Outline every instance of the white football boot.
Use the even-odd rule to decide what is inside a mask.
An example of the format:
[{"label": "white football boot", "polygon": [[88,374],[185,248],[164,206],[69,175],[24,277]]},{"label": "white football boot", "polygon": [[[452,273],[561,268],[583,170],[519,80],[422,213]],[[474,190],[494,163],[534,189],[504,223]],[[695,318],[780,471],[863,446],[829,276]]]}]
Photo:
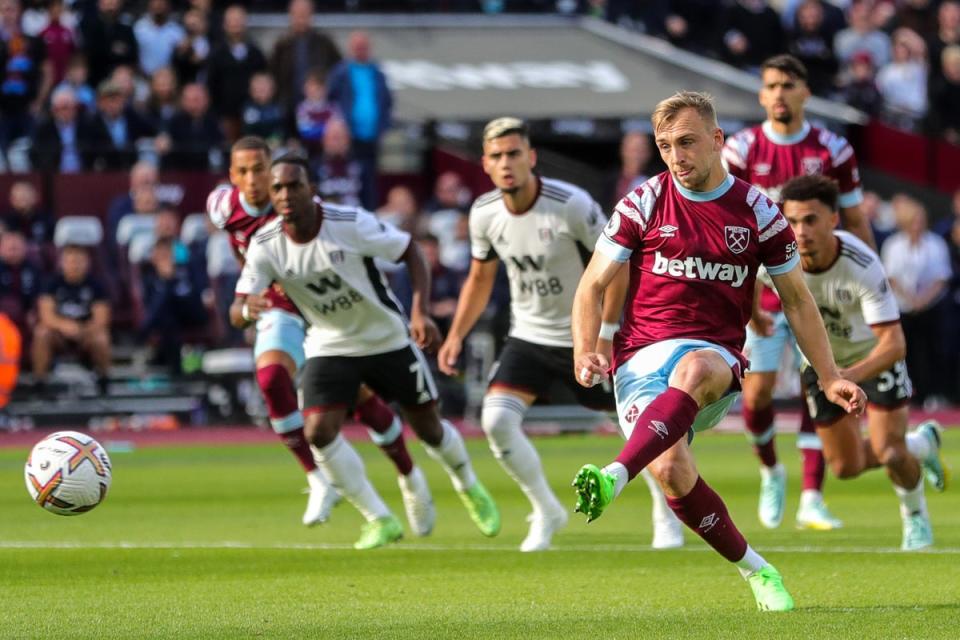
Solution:
[{"label": "white football boot", "polygon": [[303,525],[310,527],[327,522],[334,506],[340,501],[341,497],[323,476],[318,468],[307,474],[309,498],[307,506],[302,518]]},{"label": "white football boot", "polygon": [[407,518],[412,532],[418,536],[426,536],[431,533],[435,523],[436,513],[431,493],[425,477],[420,468],[415,466],[408,476],[398,476],[398,483]]}]

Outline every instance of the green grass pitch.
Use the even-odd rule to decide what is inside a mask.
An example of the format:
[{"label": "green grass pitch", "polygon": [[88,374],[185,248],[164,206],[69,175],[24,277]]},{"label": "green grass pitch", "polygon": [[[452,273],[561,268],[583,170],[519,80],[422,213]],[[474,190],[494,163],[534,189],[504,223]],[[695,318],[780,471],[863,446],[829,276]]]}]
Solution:
[{"label": "green grass pitch", "polygon": [[[664,552],[650,551],[649,499],[642,481],[634,484],[598,521],[587,526],[578,514],[547,554],[521,554],[515,550],[526,531],[527,503],[478,439],[469,443],[479,474],[502,507],[504,526],[499,538],[485,539],[474,529],[439,467],[414,443],[410,447],[430,479],[438,508],[438,526],[428,539],[407,538],[391,548],[357,553],[349,547],[359,532],[360,518],[349,505],[338,506],[330,524],[309,530],[300,525],[305,484],[292,458],[280,445],[145,449],[113,453],[114,485],[105,503],[89,514],[68,518],[47,514],[30,502],[21,476],[26,450],[0,450],[0,638],[171,638],[418,638],[483,638],[537,640],[544,638],[855,638],[960,638],[960,487],[927,494],[937,543],[933,553],[899,553],[900,527],[896,497],[881,471],[847,482],[827,479],[827,499],[847,527],[834,533],[795,531],[792,518],[799,491],[798,461],[792,436],[780,438],[780,452],[790,471],[788,516],[780,530],[764,531],[756,519],[757,465],[742,435],[705,434],[694,443],[702,474],[720,492],[750,543],[780,569],[799,606],[792,614],[758,614],[748,587],[733,568],[688,532],[686,549]],[[618,438],[579,435],[536,440],[554,487],[572,507],[571,477],[583,462],[607,463],[620,447]],[[402,519],[399,491],[387,461],[369,444],[360,445],[370,476]],[[960,462],[960,431],[947,432],[948,457]]]}]

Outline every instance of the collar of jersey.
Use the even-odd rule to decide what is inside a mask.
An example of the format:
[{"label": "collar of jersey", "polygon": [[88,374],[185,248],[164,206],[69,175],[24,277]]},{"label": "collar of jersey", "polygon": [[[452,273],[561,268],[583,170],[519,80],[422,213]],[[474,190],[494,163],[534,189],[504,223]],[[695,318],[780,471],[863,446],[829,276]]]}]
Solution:
[{"label": "collar of jersey", "polygon": [[673,178],[674,184],[681,195],[686,199],[697,202],[705,202],[715,200],[725,194],[734,185],[734,177],[728,174],[725,180],[719,186],[712,190],[707,192],[698,192],[690,190],[684,187]]},{"label": "collar of jersey", "polygon": [[772,142],[778,145],[792,145],[800,142],[808,136],[811,126],[805,119],[799,131],[790,135],[785,135],[777,133],[773,128],[771,122],[768,120],[763,122],[762,126],[762,130],[765,136]]},{"label": "collar of jersey", "polygon": [[260,217],[268,213],[272,209],[272,204],[268,203],[263,209],[258,209],[247,202],[243,193],[240,193],[239,198],[239,202],[246,213],[252,217]]}]

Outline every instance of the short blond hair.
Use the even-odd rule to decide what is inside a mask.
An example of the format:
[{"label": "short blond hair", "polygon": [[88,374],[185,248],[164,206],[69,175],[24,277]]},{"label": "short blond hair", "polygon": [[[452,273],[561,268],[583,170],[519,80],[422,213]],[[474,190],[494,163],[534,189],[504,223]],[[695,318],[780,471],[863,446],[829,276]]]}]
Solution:
[{"label": "short blond hair", "polygon": [[654,133],[658,131],[662,125],[671,123],[682,110],[689,108],[695,109],[701,118],[714,128],[718,127],[716,111],[712,96],[706,92],[681,91],[658,103],[651,116]]}]

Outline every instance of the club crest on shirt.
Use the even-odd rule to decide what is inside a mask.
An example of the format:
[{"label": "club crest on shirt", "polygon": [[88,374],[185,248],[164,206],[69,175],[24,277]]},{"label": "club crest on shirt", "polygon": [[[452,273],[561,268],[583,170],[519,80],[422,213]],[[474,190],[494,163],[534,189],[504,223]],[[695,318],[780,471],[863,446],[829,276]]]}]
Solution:
[{"label": "club crest on shirt", "polygon": [[822,173],[823,165],[822,159],[818,157],[803,157],[802,162],[803,170],[806,175],[817,175]]},{"label": "club crest on shirt", "polygon": [[554,234],[552,229],[546,228],[540,228],[538,231],[539,239],[545,244],[551,243],[554,239]]},{"label": "club crest on shirt", "polygon": [[619,211],[614,211],[604,228],[605,234],[609,237],[614,237],[619,230],[621,222]]},{"label": "club crest on shirt", "polygon": [[755,175],[760,176],[764,176],[769,175],[771,169],[771,165],[767,163],[755,163],[753,169]]},{"label": "club crest on shirt", "polygon": [[335,250],[330,252],[329,253],[329,258],[332,264],[341,264],[344,262],[345,256],[344,252],[341,250]]},{"label": "club crest on shirt", "polygon": [[739,254],[746,250],[749,244],[750,238],[750,232],[749,228],[738,226],[731,226],[725,226],[725,236],[726,244],[733,254]]}]

